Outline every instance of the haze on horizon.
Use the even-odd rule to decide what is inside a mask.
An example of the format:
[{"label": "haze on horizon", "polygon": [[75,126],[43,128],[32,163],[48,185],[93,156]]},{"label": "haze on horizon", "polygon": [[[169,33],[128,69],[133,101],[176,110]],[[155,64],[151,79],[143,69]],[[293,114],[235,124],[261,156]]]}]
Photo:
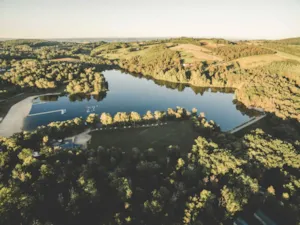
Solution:
[{"label": "haze on horizon", "polygon": [[171,37],[182,36],[205,37],[215,37],[247,39],[276,39],[300,36],[300,0],[294,0],[209,0],[187,0],[183,1],[175,0],[153,0],[149,1],[135,0],[112,0],[108,1],[100,0],[66,0],[62,1],[56,0],[0,0],[0,38],[75,38],[128,37]]}]

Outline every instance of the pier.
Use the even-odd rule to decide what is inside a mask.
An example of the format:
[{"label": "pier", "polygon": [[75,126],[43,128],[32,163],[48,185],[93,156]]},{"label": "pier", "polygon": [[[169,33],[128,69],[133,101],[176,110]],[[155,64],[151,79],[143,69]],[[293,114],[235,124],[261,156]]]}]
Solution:
[{"label": "pier", "polygon": [[52,113],[61,112],[61,114],[65,114],[66,113],[66,109],[59,109],[61,110],[56,110],[44,112],[37,113],[31,114],[28,115],[28,117],[41,115],[48,114]]}]

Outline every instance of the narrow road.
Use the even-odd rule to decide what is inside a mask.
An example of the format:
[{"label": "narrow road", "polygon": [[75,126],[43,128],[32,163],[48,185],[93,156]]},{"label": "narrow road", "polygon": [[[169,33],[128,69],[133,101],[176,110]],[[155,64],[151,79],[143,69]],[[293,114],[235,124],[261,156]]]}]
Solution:
[{"label": "narrow road", "polygon": [[247,122],[240,125],[229,131],[229,133],[233,134],[234,133],[242,129],[243,129],[248,126],[260,120],[265,117],[266,117],[266,114],[259,116]]}]

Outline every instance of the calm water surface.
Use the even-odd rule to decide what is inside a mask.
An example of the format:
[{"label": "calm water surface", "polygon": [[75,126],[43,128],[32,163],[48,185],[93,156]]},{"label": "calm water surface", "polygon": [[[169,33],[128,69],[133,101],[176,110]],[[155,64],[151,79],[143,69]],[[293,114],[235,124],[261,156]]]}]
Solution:
[{"label": "calm water surface", "polygon": [[195,107],[200,112],[204,112],[207,118],[215,121],[221,126],[222,130],[229,130],[238,125],[250,119],[250,117],[239,111],[233,101],[234,97],[234,93],[228,93],[216,92],[209,89],[197,89],[176,84],[155,84],[159,82],[137,77],[115,70],[103,72],[109,86],[109,90],[106,95],[94,100],[93,96],[89,99],[71,99],[67,96],[52,96],[42,97],[35,99],[31,109],[30,114],[34,114],[44,112],[65,109],[66,113],[57,112],[41,115],[30,116],[25,119],[24,129],[31,130],[41,125],[46,125],[53,121],[61,121],[78,117],[86,117],[91,113],[101,114],[103,112],[108,112],[113,115],[117,112],[124,112],[135,111],[143,115],[148,110],[154,111],[157,110],[167,110],[167,108],[174,108],[177,106],[183,107],[189,110]]}]

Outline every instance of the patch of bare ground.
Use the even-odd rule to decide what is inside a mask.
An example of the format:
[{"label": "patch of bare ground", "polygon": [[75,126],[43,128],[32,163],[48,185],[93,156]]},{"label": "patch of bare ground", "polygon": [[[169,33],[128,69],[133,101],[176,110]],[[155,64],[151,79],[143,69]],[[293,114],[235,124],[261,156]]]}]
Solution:
[{"label": "patch of bare ground", "polygon": [[277,54],[268,54],[266,55],[259,55],[244,57],[234,60],[235,61],[239,63],[241,67],[247,69],[254,68],[260,66],[264,66],[269,64],[273,62],[280,61],[284,61],[287,59]]},{"label": "patch of bare ground", "polygon": [[196,62],[197,61],[201,61],[205,60],[210,61],[221,61],[222,59],[221,57],[213,55],[212,51],[206,48],[201,46],[197,46],[192,44],[180,44],[180,45],[173,47],[170,49],[177,51],[184,52],[192,54]]}]

